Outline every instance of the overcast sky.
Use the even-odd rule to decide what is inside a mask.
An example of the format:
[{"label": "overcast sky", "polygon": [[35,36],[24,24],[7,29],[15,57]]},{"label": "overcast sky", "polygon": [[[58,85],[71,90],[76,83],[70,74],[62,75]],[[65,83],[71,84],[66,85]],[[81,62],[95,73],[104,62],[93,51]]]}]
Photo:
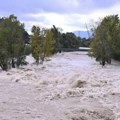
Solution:
[{"label": "overcast sky", "polygon": [[49,28],[53,26],[51,25],[54,25],[63,29],[64,32],[67,32],[79,30],[86,30],[85,24],[87,24],[89,26],[94,23],[94,22],[107,15],[109,15],[118,14],[120,17],[120,0],[1,0],[0,3],[0,16],[7,16],[11,14],[13,14],[17,16],[20,21],[25,23],[25,27],[29,32],[33,24],[34,25],[38,25],[42,27],[46,27]]}]

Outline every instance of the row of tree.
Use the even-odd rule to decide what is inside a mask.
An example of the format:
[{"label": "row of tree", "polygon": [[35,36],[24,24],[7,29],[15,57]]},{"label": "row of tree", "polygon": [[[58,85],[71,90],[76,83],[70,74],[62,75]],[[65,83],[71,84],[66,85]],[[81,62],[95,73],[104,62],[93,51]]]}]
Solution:
[{"label": "row of tree", "polygon": [[21,65],[26,64],[25,60],[26,54],[32,53],[32,55],[35,59],[37,64],[40,62],[44,63],[43,62],[46,56],[47,57],[48,57],[59,51],[59,43],[58,39],[59,33],[56,27],[55,26],[51,29],[47,29],[41,28],[37,26],[33,26],[31,30],[32,34],[30,37],[24,28],[24,24],[20,23],[16,16],[12,15],[8,16],[10,17],[5,17],[1,19],[0,24],[0,67],[3,68],[1,69],[6,71],[9,69],[13,68],[17,68]]},{"label": "row of tree", "polygon": [[[62,48],[70,48],[74,50],[74,49],[79,48],[82,43],[84,43],[82,39],[79,37],[75,37],[77,36],[73,33],[61,33],[59,28],[56,28],[53,24],[53,28],[49,29],[41,28],[38,26],[34,26],[32,27],[31,44],[31,51],[29,51],[33,54],[32,55],[35,59],[37,64],[42,63],[43,63],[43,62],[45,58],[50,56],[58,52],[60,52],[64,49]],[[84,37],[84,41],[89,41],[91,40],[86,40]],[[85,47],[90,43],[91,42],[87,43]]]},{"label": "row of tree", "polygon": [[[92,31],[93,35],[92,40],[88,40],[84,38],[76,37],[74,33],[62,33],[60,28],[56,28],[53,24],[53,28],[49,29],[41,28],[38,26],[33,26],[31,30],[32,34],[31,37],[24,28],[24,24],[20,23],[16,16],[12,15],[8,16],[10,17],[3,17],[0,21],[0,66],[3,70],[7,70],[11,68],[19,67],[20,65],[25,64],[25,55],[31,53],[32,53],[32,55],[35,59],[37,64],[42,63],[46,57],[48,57],[58,52],[61,52],[62,48],[77,48],[81,46],[89,47],[89,44],[91,48],[90,55],[95,57],[97,61],[99,61],[103,66],[107,61],[107,63],[111,63],[111,59],[115,59],[120,60],[120,21],[118,15],[112,15],[104,17],[97,25],[96,27],[93,27]],[[29,45],[25,45],[28,44],[29,42]]]},{"label": "row of tree", "polygon": [[93,38],[92,42],[90,46],[91,48],[90,55],[94,56],[96,59],[96,60],[100,62],[100,64],[105,65],[105,63],[111,63],[111,59],[115,59],[120,60],[120,21],[118,15],[109,15],[111,16],[107,16],[102,19],[98,24],[97,22],[97,26],[92,28],[93,34]]},{"label": "row of tree", "polygon": [[62,48],[79,48],[80,46],[89,45],[87,44],[89,43],[85,44],[84,43],[85,38],[83,39],[79,37],[75,37],[77,36],[73,33],[62,33],[60,28],[56,28],[53,24],[53,27],[50,29],[41,28],[38,26],[33,26],[31,30],[31,31],[32,34],[30,36],[24,28],[24,24],[19,21],[16,16],[12,15],[8,16],[10,17],[4,17],[0,19],[0,66],[2,69],[3,70],[7,70],[13,68],[19,67],[21,65],[26,64],[25,59],[26,55],[30,54],[30,52],[35,59],[37,64],[42,63],[44,62],[45,58],[50,56],[58,52],[62,52]]}]

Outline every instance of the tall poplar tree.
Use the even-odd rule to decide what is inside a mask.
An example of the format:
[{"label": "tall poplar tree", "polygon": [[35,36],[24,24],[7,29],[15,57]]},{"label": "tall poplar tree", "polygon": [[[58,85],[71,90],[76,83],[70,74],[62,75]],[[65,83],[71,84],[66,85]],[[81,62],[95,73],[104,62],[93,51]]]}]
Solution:
[{"label": "tall poplar tree", "polygon": [[106,62],[111,63],[111,59],[114,58],[118,57],[120,60],[120,21],[118,15],[112,15],[104,17],[97,27],[93,29],[93,38],[92,42],[90,46],[91,46],[91,50],[92,56],[93,56],[97,59],[96,60],[100,61],[100,63],[105,64]]},{"label": "tall poplar tree", "polygon": [[55,40],[53,31],[50,29],[44,29],[43,27],[41,30],[39,26],[33,26],[32,29],[32,40],[31,45],[32,51],[32,55],[35,59],[37,64],[41,63],[39,62],[43,63],[46,57],[48,57],[54,54],[55,52],[56,54],[56,42]]},{"label": "tall poplar tree", "polygon": [[[0,55],[0,65],[3,70],[7,70],[9,68],[14,67],[12,68],[18,67],[22,64],[25,58],[24,53],[24,38],[23,34],[25,30],[24,31],[24,26],[18,19],[17,21],[17,17],[13,15],[8,16],[10,17],[4,17],[2,22],[0,24],[0,50],[1,48]],[[3,67],[4,66],[6,67]]]}]

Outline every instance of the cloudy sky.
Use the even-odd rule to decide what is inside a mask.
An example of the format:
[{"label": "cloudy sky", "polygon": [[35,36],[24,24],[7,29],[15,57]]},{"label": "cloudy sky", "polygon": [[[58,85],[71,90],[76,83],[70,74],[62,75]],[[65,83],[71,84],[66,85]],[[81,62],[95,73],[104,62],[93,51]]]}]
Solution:
[{"label": "cloudy sky", "polygon": [[63,32],[67,32],[79,30],[86,30],[85,24],[86,24],[90,27],[95,21],[97,21],[103,17],[107,15],[109,15],[118,14],[120,17],[120,0],[1,0],[0,5],[0,16],[7,16],[11,14],[13,14],[17,16],[20,21],[25,23],[25,28],[30,32],[32,25],[38,25],[42,27],[46,27],[49,28],[53,26],[51,25],[54,25],[63,29]]}]

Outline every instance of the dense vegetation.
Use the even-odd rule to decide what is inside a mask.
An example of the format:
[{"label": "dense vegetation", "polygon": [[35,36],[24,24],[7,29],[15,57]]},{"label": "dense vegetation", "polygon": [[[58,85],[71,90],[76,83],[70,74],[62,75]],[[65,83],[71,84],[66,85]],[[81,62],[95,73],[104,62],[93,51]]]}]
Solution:
[{"label": "dense vegetation", "polygon": [[14,67],[18,67],[22,64],[23,64],[25,58],[24,53],[25,44],[24,41],[24,32],[25,34],[24,24],[23,24],[18,21],[16,16],[12,15],[8,16],[10,17],[2,18],[2,22],[0,24],[0,66],[3,70],[7,70],[11,68],[11,67],[16,68]]},{"label": "dense vegetation", "polygon": [[100,64],[105,65],[106,61],[107,63],[111,63],[111,59],[113,59],[120,60],[120,21],[118,15],[110,15],[105,17],[98,23],[97,27],[95,27],[91,30],[93,30],[93,38],[92,42],[90,46],[91,46],[91,50],[90,54],[96,58],[96,60],[100,62]]},{"label": "dense vegetation", "polygon": [[51,29],[40,29],[40,27],[38,26],[33,26],[32,29],[31,44],[32,55],[35,59],[37,64],[39,64],[40,60],[42,64],[43,63],[45,58],[50,56],[57,52],[56,49],[56,41],[54,35],[54,34]]},{"label": "dense vegetation", "polygon": [[111,64],[111,59],[113,59],[120,60],[120,21],[118,15],[112,15],[104,17],[97,25],[96,27],[93,27],[92,31],[93,35],[91,39],[82,38],[78,37],[73,33],[62,33],[60,28],[56,28],[55,24],[51,29],[40,28],[39,26],[33,26],[31,29],[32,34],[30,36],[24,28],[24,24],[19,21],[16,16],[12,15],[8,16],[10,17],[4,17],[0,19],[0,66],[3,70],[7,70],[11,68],[19,67],[21,65],[26,64],[25,60],[25,56],[31,54],[32,52],[32,56],[35,58],[37,65],[44,62],[45,58],[62,51],[62,48],[70,48],[75,49],[81,47],[91,47],[90,54],[92,56],[96,58],[96,60],[100,62],[100,64],[105,65],[106,62]]},{"label": "dense vegetation", "polygon": [[41,28],[38,26],[34,26],[31,28],[31,32],[32,34],[30,36],[24,28],[24,24],[19,21],[16,16],[12,15],[8,16],[10,17],[4,17],[0,19],[0,67],[3,68],[1,69],[6,71],[9,69],[13,68],[17,68],[21,65],[26,64],[25,59],[26,55],[32,54],[36,61],[36,64],[43,63],[45,59],[46,58],[58,52],[60,52],[64,49],[61,48],[70,48],[75,49],[80,47],[81,46],[89,47],[90,42],[91,41],[84,38],[77,37],[74,33],[62,33],[60,28],[57,28],[54,24],[53,27],[51,29]]}]

